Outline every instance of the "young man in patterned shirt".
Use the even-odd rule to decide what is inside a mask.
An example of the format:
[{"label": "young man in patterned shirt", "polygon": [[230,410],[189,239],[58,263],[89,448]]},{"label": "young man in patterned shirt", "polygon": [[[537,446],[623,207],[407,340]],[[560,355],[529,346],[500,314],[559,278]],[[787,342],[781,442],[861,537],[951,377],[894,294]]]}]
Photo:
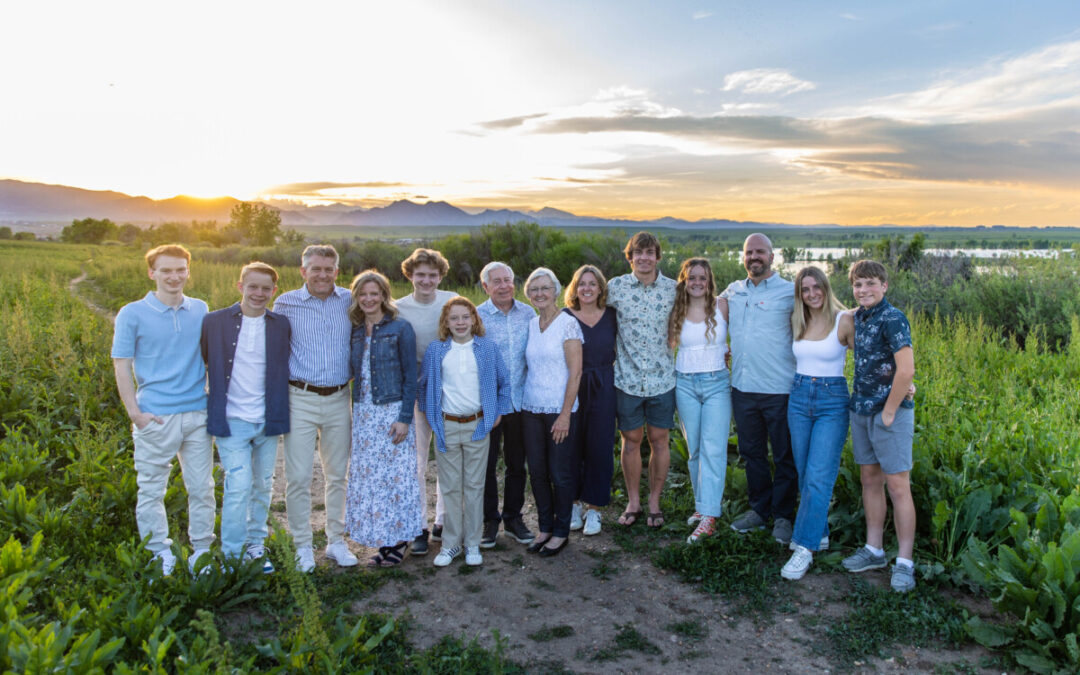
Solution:
[{"label": "young man in patterned shirt", "polygon": [[673,353],[667,342],[667,321],[675,300],[676,282],[660,273],[658,267],[662,249],[657,238],[649,232],[638,232],[630,240],[623,250],[633,272],[613,279],[608,284],[608,304],[616,309],[618,324],[614,373],[615,381],[617,418],[622,437],[621,463],[626,483],[628,501],[626,509],[617,522],[628,527],[643,515],[640,500],[641,444],[646,431],[652,453],[649,465],[649,491],[647,525],[658,528],[665,522],[660,507],[660,494],[666,478],[670,461],[669,432],[674,425],[675,395],[675,377]]}]

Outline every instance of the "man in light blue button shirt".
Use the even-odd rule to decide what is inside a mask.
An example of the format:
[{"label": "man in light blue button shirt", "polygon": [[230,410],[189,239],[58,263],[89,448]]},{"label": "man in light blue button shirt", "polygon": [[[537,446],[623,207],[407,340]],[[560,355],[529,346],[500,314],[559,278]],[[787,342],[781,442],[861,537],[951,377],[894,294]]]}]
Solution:
[{"label": "man in light blue button shirt", "polygon": [[[730,284],[720,296],[728,299],[732,360],[732,409],[737,428],[739,453],[745,461],[750,510],[735,519],[731,527],[740,532],[764,528],[770,518],[774,519],[773,537],[787,545],[791,537],[798,483],[787,422],[787,403],[795,368],[792,341],[791,315],[794,303],[794,285],[770,268],[774,259],[772,243],[765,235],[755,233],[745,239],[743,258],[748,277]],[[770,468],[767,454],[771,442],[775,474]]]}]

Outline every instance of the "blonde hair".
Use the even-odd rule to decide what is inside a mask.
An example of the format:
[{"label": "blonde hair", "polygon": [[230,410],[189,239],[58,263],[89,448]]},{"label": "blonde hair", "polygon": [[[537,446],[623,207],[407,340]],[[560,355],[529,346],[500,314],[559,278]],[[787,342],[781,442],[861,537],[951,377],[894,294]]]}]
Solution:
[{"label": "blonde hair", "polygon": [[273,267],[266,263],[258,261],[254,261],[242,267],[240,274],[240,280],[242,283],[249,272],[257,272],[266,274],[270,276],[276,286],[278,279],[278,273]]},{"label": "blonde hair", "polygon": [[374,269],[368,269],[357,275],[353,280],[350,286],[352,298],[348,312],[351,321],[355,326],[363,323],[365,319],[363,310],[359,307],[358,295],[364,284],[374,282],[379,288],[382,295],[381,307],[384,314],[388,316],[391,320],[397,317],[398,311],[392,299],[389,281],[383,274]]},{"label": "blonde hair", "polygon": [[448,324],[449,311],[455,306],[463,306],[467,308],[472,318],[473,323],[471,331],[474,336],[484,336],[486,331],[484,325],[481,321],[475,306],[470,300],[462,296],[455,296],[447,301],[441,311],[438,326],[437,336],[439,340],[446,340],[451,334]]},{"label": "blonde hair", "polygon": [[585,264],[577,269],[565,290],[564,299],[564,305],[576,310],[580,310],[580,302],[577,296],[577,290],[582,276],[586,273],[591,273],[598,283],[600,290],[596,302],[598,309],[604,309],[606,305],[607,293],[607,283],[603,274],[596,266],[589,264]]},{"label": "blonde hair", "polygon": [[[671,348],[675,348],[678,344],[681,334],[682,328],[689,306],[691,298],[687,289],[687,282],[690,271],[694,267],[703,267],[707,277],[706,295],[715,301],[716,289],[714,277],[709,261],[704,258],[697,257],[688,259],[683,262],[678,275],[675,302],[669,317],[668,328],[668,343]],[[706,339],[710,340],[715,337],[717,324],[714,311],[706,311]]]},{"label": "blonde hair", "polygon": [[795,289],[793,310],[791,319],[792,331],[795,340],[803,339],[810,317],[810,308],[803,303],[802,296],[802,280],[807,277],[811,277],[818,283],[825,295],[825,301],[823,305],[823,311],[829,327],[835,322],[837,314],[847,309],[833,294],[827,275],[821,270],[812,266],[808,266],[801,269],[797,274],[794,281]]},{"label": "blonde hair", "polygon": [[189,265],[191,260],[191,254],[184,246],[176,244],[160,245],[152,249],[145,254],[145,259],[149,269],[154,269],[157,258],[164,255],[179,258],[183,258]]}]

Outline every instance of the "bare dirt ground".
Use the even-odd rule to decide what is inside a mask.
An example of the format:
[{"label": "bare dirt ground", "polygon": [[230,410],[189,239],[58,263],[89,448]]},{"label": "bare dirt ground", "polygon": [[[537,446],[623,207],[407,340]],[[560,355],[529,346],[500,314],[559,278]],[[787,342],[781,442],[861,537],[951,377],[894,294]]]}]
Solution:
[{"label": "bare dirt ground", "polygon": [[[352,607],[357,612],[373,611],[406,618],[411,622],[410,637],[419,648],[429,647],[447,634],[476,640],[490,649],[495,646],[494,630],[505,640],[504,655],[534,672],[621,673],[726,673],[931,672],[996,673],[983,665],[989,653],[975,646],[959,650],[897,647],[885,658],[871,658],[839,663],[823,652],[821,634],[829,623],[849,611],[842,597],[852,587],[846,575],[809,573],[802,581],[786,585],[792,600],[785,612],[766,617],[739,615],[731,602],[702,592],[653,564],[646,554],[627,552],[612,540],[619,510],[613,506],[604,511],[604,532],[591,538],[572,532],[569,546],[558,556],[546,559],[526,553],[524,546],[500,534],[496,548],[483,551],[484,565],[470,568],[459,559],[441,570],[431,564],[440,544],[433,542],[426,557],[408,557],[398,569],[404,571]],[[312,515],[317,545],[326,543],[320,532],[325,523],[321,470],[317,454]],[[280,453],[272,513],[285,525],[283,465]],[[360,568],[340,569],[340,574],[379,574],[362,568],[374,550],[350,544],[361,560]],[[703,638],[687,637],[675,624],[692,621]],[[964,600],[969,612],[992,615],[988,604]],[[429,504],[434,505],[434,461],[427,471]],[[874,584],[888,585],[887,571],[861,576]],[[529,497],[524,520],[535,530],[535,512]],[[333,565],[317,548],[318,565]]]}]

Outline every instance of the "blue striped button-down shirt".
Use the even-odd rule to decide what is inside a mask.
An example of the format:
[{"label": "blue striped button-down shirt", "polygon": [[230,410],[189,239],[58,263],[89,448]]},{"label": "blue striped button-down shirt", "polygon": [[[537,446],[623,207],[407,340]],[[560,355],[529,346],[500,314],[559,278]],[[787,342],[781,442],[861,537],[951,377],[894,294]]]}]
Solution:
[{"label": "blue striped button-down shirt", "polygon": [[732,282],[720,296],[728,299],[732,362],[732,387],[747,393],[786,394],[790,392],[795,370],[795,361],[792,349],[791,316],[794,304],[794,283],[774,273],[756,285],[746,279]]},{"label": "blue striped button-down shirt", "polygon": [[349,357],[352,326],[347,313],[352,299],[349,289],[335,285],[333,293],[324,300],[311,295],[305,284],[301,288],[281,294],[274,304],[274,311],[288,318],[291,328],[290,354],[289,363],[290,379],[301,380],[314,386],[335,386],[347,383],[350,378]]},{"label": "blue striped button-down shirt", "polygon": [[497,345],[510,376],[511,399],[514,413],[521,410],[527,369],[525,354],[529,331],[529,323],[537,314],[530,306],[516,300],[508,313],[504,313],[489,299],[476,308],[484,325],[487,337]]}]

